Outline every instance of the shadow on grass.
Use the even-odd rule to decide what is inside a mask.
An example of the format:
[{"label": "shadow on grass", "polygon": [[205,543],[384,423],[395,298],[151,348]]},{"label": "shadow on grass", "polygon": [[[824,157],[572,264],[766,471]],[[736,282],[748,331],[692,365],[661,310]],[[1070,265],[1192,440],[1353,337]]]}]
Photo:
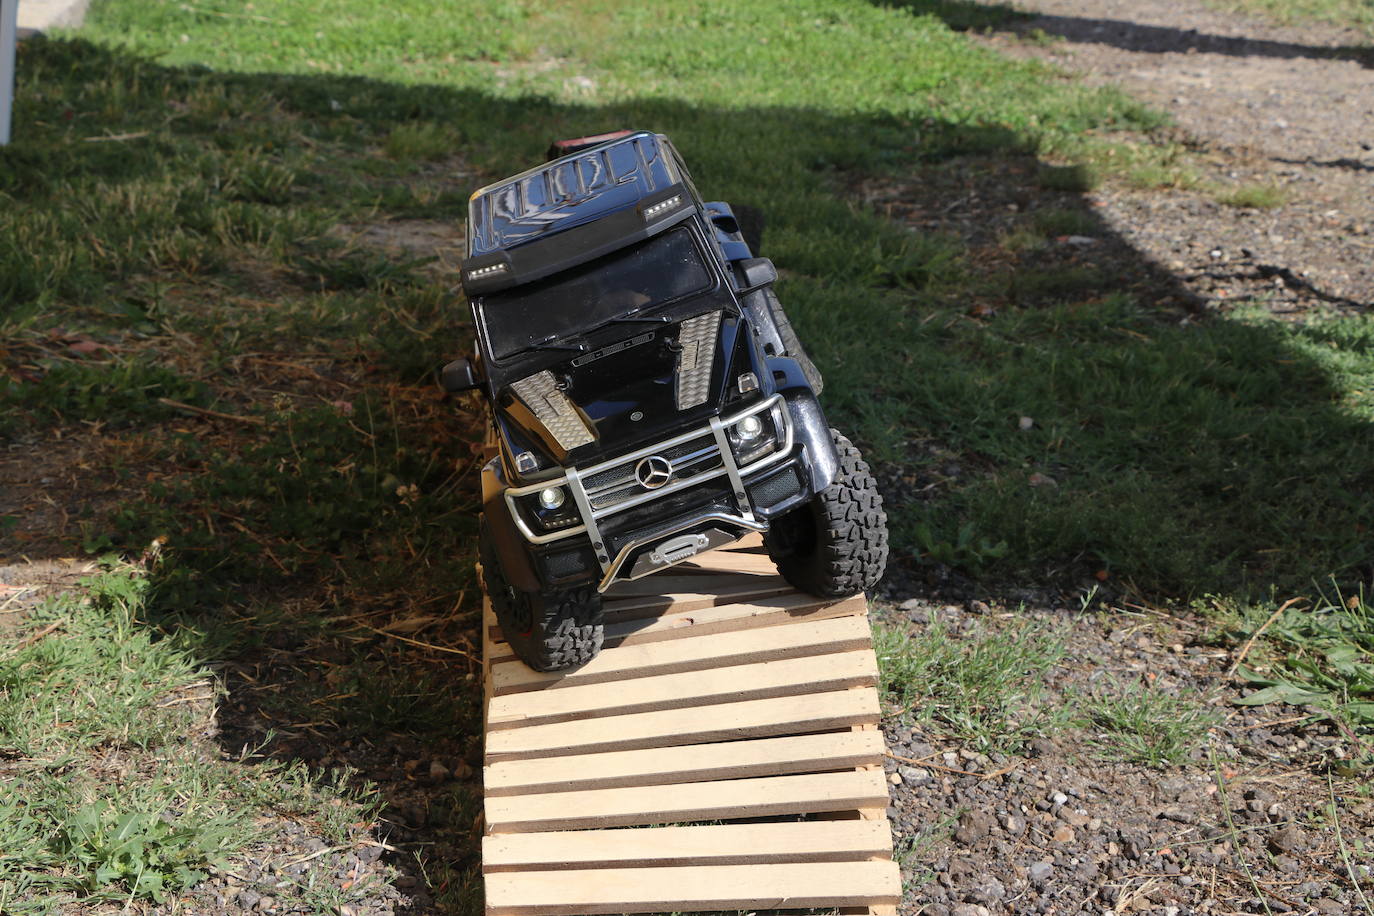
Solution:
[{"label": "shadow on grass", "polygon": [[[1156,595],[1300,586],[1323,575],[1368,578],[1371,474],[1371,425],[1346,399],[1331,348],[1356,356],[1374,351],[1374,336],[1198,315],[1185,290],[1106,226],[1079,193],[1046,178],[1032,139],[1001,127],[786,109],[707,109],[659,99],[596,107],[343,77],[240,74],[160,66],[83,42],[34,41],[23,52],[30,80],[57,73],[73,87],[63,116],[20,102],[17,146],[0,153],[0,194],[42,216],[22,238],[72,241],[109,228],[132,254],[114,270],[93,254],[64,263],[0,236],[0,275],[9,303],[34,310],[159,266],[141,255],[161,232],[232,249],[239,235],[215,235],[216,219],[261,224],[301,209],[462,220],[462,191],[419,197],[377,170],[375,151],[399,122],[452,128],[468,165],[489,179],[535,163],[551,138],[640,125],[671,134],[709,195],[762,208],[770,222],[762,247],[783,269],[782,297],[827,378],[830,418],[862,440],[881,469],[897,540],[893,579],[901,589],[941,580],[930,572],[950,568],[994,582],[1078,582],[1102,568]],[[477,594],[471,570],[475,478],[441,455],[467,455],[474,428],[434,406],[412,368],[379,362],[350,407],[260,415],[262,426],[222,441],[193,434],[168,447],[169,475],[151,487],[131,472],[127,500],[107,529],[111,545],[137,551],[159,534],[172,536],[159,584],[161,622],[201,630],[205,657],[221,662],[229,693],[220,716],[224,749],[353,769],[382,786],[393,843],[417,910],[472,907],[480,749]],[[240,152],[312,150],[276,203],[222,200],[224,185],[208,180],[168,213],[152,207],[146,222],[98,222],[74,190],[136,200],[118,188],[161,176],[173,184],[215,175]],[[457,348],[452,322],[408,340],[412,361],[440,363]],[[360,323],[320,322],[310,333],[366,336],[388,321],[384,290]],[[208,263],[196,282],[227,283],[228,269]],[[886,189],[859,207],[855,188]],[[87,144],[100,131],[133,139]],[[431,301],[434,316],[462,305]]]}]

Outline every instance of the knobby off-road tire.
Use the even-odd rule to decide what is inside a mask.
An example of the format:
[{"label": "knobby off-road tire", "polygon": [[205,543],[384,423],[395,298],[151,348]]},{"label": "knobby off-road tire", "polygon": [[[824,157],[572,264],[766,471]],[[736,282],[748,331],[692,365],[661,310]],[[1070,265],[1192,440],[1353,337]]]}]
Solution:
[{"label": "knobby off-road tire", "polygon": [[483,571],[484,585],[505,639],[523,662],[537,671],[557,671],[585,664],[599,653],[604,639],[601,598],[593,586],[547,592],[527,592],[509,585],[502,570],[497,553],[483,525],[479,533],[479,553]]},{"label": "knobby off-road tire", "polygon": [[888,555],[887,519],[875,480],[860,453],[844,435],[830,429],[839,457],[839,470],[833,483],[805,505],[774,521],[765,539],[769,554],[786,580],[798,589],[821,598],[840,598],[871,590],[883,576]]}]

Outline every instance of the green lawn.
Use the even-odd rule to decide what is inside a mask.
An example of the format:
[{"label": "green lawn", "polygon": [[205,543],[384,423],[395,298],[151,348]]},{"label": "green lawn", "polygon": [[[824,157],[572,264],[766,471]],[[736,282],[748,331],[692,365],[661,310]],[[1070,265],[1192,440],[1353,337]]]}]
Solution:
[{"label": "green lawn", "polygon": [[[966,166],[1069,199],[1094,182],[1177,172],[1169,145],[1148,140],[1160,117],[1118,93],[1083,89],[1044,67],[996,58],[952,30],[1002,14],[950,2],[478,3],[98,0],[83,32],[22,46],[14,144],[0,154],[0,437],[57,462],[63,442],[92,442],[101,479],[73,492],[67,529],[39,531],[18,515],[0,521],[11,554],[141,553],[156,536],[168,539],[136,618],[166,638],[147,651],[183,653],[147,675],[166,692],[212,665],[264,722],[315,722],[335,741],[402,740],[474,754],[476,694],[468,660],[423,646],[462,647],[474,628],[475,410],[440,400],[431,369],[462,350],[470,334],[452,276],[417,252],[383,252],[360,241],[369,226],[459,224],[471,188],[536,162],[550,139],[633,125],[672,135],[706,194],[764,210],[764,250],[782,269],[781,295],[827,380],[827,410],[875,459],[890,490],[896,563],[915,569],[942,562],[997,588],[1034,581],[1072,588],[1098,574],[1151,601],[1219,595],[1236,607],[1368,576],[1374,367],[1374,326],[1364,317],[1281,324],[1258,311],[1188,320],[1099,267],[1042,265],[1036,248],[1054,234],[1111,234],[1087,208],[1029,213],[1021,234],[992,249],[908,228],[863,203],[863,182],[940,186]],[[472,855],[461,786],[419,859],[448,909],[470,904]],[[42,681],[16,677],[0,707],[0,751],[8,752],[43,716]],[[244,812],[266,803],[215,788],[197,811],[230,856]],[[233,672],[281,646],[327,661],[328,685],[285,660],[253,671],[266,686],[245,688]],[[154,758],[184,741],[170,727],[138,745]],[[287,732],[272,754],[288,760],[317,740]],[[104,893],[128,892],[128,876],[105,871]],[[71,894],[86,878],[75,873],[50,886]],[[376,632],[423,635],[413,647]],[[5,899],[35,888],[0,884]]]}]

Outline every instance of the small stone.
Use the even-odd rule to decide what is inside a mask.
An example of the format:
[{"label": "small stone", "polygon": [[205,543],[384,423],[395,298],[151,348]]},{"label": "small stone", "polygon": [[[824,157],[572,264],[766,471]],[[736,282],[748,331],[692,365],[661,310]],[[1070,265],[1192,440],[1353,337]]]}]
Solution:
[{"label": "small stone", "polygon": [[236,899],[240,908],[244,910],[252,910],[258,903],[262,899],[260,894],[248,889],[244,889],[237,894]]},{"label": "small stone", "polygon": [[269,896],[264,896],[258,901],[257,908],[260,912],[270,912],[275,908],[276,904],[275,899]]},{"label": "small stone", "polygon": [[1023,431],[1030,431],[1034,426],[1034,419],[1028,416],[1020,416],[1018,423],[1019,429]]},{"label": "small stone", "polygon": [[1026,824],[1024,819],[1016,815],[1009,815],[1005,820],[1003,825],[1005,830],[1010,834],[1014,836],[1019,836],[1026,830]]},{"label": "small stone", "polygon": [[1070,827],[1066,825],[1060,827],[1053,833],[1052,838],[1053,842],[1061,844],[1067,844],[1073,842],[1075,838],[1075,831]]},{"label": "small stone", "polygon": [[1047,880],[1053,871],[1053,864],[1047,861],[1035,862],[1027,868],[1027,873],[1031,881],[1039,882]]},{"label": "small stone", "polygon": [[920,786],[929,783],[932,779],[930,772],[923,768],[905,765],[900,765],[898,769],[904,783],[915,786]]},{"label": "small stone", "polygon": [[449,776],[451,771],[442,763],[437,760],[431,761],[428,773],[430,780],[437,782],[445,781]]},{"label": "small stone", "polygon": [[1306,837],[1302,830],[1295,826],[1291,825],[1271,835],[1269,844],[1272,850],[1277,853],[1283,853],[1299,851],[1306,846]]},{"label": "small stone", "polygon": [[1059,812],[1059,817],[1065,822],[1071,826],[1077,828],[1081,828],[1089,825],[1090,819],[1086,814],[1065,808]]},{"label": "small stone", "polygon": [[903,778],[898,772],[889,773],[888,779],[889,783],[894,786],[899,786],[903,784]]},{"label": "small stone", "polygon": [[1056,805],[1064,805],[1069,801],[1068,796],[1061,792],[1056,792],[1048,797],[1051,802]]}]

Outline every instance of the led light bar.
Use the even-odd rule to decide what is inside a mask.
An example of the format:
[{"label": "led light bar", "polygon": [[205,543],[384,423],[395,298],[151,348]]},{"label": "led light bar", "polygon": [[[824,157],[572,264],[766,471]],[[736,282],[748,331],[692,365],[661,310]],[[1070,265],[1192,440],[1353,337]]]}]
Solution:
[{"label": "led light bar", "polygon": [[681,195],[674,195],[670,197],[643,209],[643,215],[646,220],[676,208],[681,205],[682,201]]},{"label": "led light bar", "polygon": [[557,386],[552,372],[545,370],[514,383],[511,387],[520,399],[547,429],[561,447],[568,451],[593,441],[594,437],[573,404]]},{"label": "led light bar", "polygon": [[509,271],[509,264],[502,262],[471,269],[467,271],[467,276],[469,280],[474,280],[507,272]]},{"label": "led light bar", "polygon": [[680,411],[699,406],[707,401],[710,391],[717,338],[722,312],[717,310],[684,321],[680,326],[678,342],[680,348],[676,377],[676,406]]}]

